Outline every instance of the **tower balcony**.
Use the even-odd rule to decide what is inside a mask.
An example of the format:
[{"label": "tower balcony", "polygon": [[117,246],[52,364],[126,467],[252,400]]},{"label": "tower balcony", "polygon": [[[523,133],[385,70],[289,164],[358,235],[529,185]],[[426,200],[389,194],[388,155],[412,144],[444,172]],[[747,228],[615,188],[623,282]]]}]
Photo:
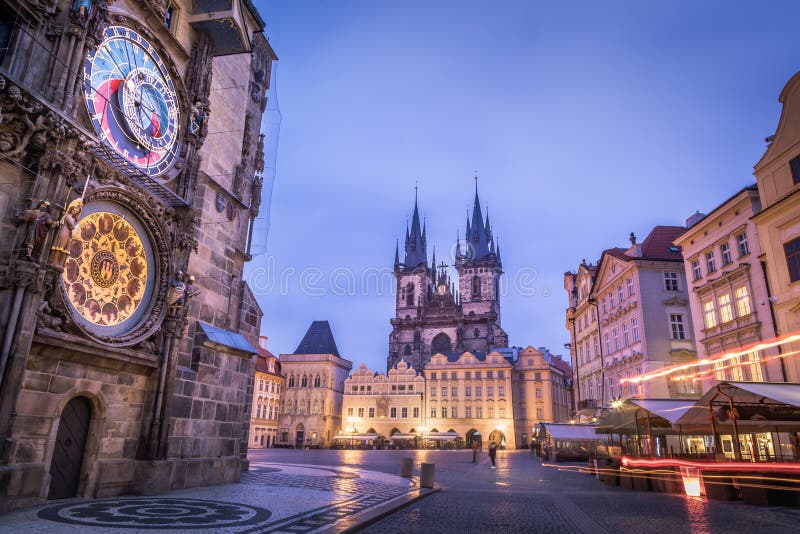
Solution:
[{"label": "tower balcony", "polygon": [[214,55],[217,56],[247,52],[251,51],[251,37],[254,32],[261,30],[264,26],[264,22],[253,5],[251,0],[194,0],[188,19],[189,24],[197,31],[206,33],[210,36]]}]

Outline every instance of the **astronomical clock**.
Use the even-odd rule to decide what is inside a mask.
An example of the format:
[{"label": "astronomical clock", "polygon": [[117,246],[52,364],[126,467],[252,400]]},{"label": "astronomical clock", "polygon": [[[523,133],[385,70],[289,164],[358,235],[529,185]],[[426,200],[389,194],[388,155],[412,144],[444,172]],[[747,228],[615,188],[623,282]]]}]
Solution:
[{"label": "astronomical clock", "polygon": [[[131,345],[149,337],[166,313],[170,249],[163,234],[163,223],[141,199],[125,191],[101,188],[90,192],[69,244],[60,282],[61,296],[76,325],[90,336],[109,343]],[[181,152],[181,116],[178,96],[168,68],[155,47],[136,30],[113,24],[105,29],[102,42],[86,57],[83,80],[85,101],[90,121],[99,139],[115,156],[111,159],[120,170],[163,182]]]},{"label": "astronomical clock", "polygon": [[84,89],[89,115],[95,130],[102,142],[137,169],[153,177],[164,175],[174,165],[180,147],[179,138],[180,115],[175,88],[167,68],[154,47],[137,32],[123,26],[111,26],[105,30],[103,42],[89,54],[85,64]]}]

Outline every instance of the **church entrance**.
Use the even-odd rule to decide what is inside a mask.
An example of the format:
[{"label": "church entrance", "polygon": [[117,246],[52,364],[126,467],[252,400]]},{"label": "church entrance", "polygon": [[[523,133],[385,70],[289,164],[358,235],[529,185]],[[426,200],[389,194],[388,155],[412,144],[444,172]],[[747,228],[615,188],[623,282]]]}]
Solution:
[{"label": "church entrance", "polygon": [[62,412],[59,423],[50,469],[51,480],[48,499],[59,499],[76,497],[83,465],[86,441],[91,421],[92,411],[90,401],[84,397],[75,397],[67,403]]},{"label": "church entrance", "polygon": [[440,353],[446,355],[452,352],[452,344],[451,340],[449,336],[443,332],[441,332],[433,338],[431,346],[431,350],[432,354]]}]

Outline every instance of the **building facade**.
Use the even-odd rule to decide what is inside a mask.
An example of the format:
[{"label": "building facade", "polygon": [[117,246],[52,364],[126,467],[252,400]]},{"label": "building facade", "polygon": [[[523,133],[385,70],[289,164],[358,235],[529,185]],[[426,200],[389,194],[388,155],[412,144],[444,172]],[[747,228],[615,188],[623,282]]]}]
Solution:
[{"label": "building facade", "polygon": [[401,360],[396,367],[391,369],[386,373],[370,371],[363,363],[345,380],[341,434],[356,433],[377,433],[387,437],[400,433],[414,434],[424,430],[423,422],[425,378]]},{"label": "building facade", "polygon": [[353,363],[340,357],[329,323],[325,321],[314,321],[294,353],[280,355],[280,362],[285,381],[283,404],[278,416],[279,422],[278,445],[299,448],[306,446],[315,447],[330,447],[333,438],[342,427],[342,413],[344,385]]},{"label": "building facade", "polygon": [[94,497],[236,481],[246,462],[253,369],[261,312],[241,274],[248,255],[249,228],[260,209],[263,138],[259,133],[273,53],[263,34],[264,22],[249,1],[215,13],[189,1],[34,2],[0,1],[0,112],[0,173],[7,186],[0,191],[0,239],[7,244],[0,253],[0,380],[0,507],[34,503],[50,498]]},{"label": "building facade", "polygon": [[574,380],[573,394],[576,412],[580,420],[585,416],[590,419],[602,405],[604,377],[604,366],[597,309],[596,302],[590,299],[597,267],[583,260],[575,273],[565,272],[564,286],[569,296],[570,305],[566,313],[566,327],[570,336],[570,350]]},{"label": "building facade", "polygon": [[[599,385],[585,373],[579,374],[578,389],[587,395],[598,395],[600,406],[609,406],[612,399],[630,396],[653,398],[677,398],[697,395],[696,387],[691,381],[662,377],[642,382],[630,381],[634,377],[671,365],[696,359],[695,343],[692,334],[688,290],[680,250],[671,243],[686,228],[671,226],[656,226],[640,245],[632,234],[629,249],[614,248],[604,251],[597,265],[590,291],[582,296],[581,287],[586,288],[589,266],[581,276],[575,275],[575,286],[568,276],[566,286],[570,302],[567,317],[573,355],[588,345],[591,349],[589,362],[578,360],[575,367],[600,365],[600,391],[591,391]],[[582,329],[591,328],[591,309],[587,312],[587,305],[596,309],[598,347],[594,346],[592,335],[579,337],[577,322],[580,318]],[[571,318],[576,322],[574,333]]]},{"label": "building facade", "polygon": [[[765,153],[755,167],[755,173],[762,210],[752,218],[756,224],[766,266],[769,294],[769,302],[773,308],[778,336],[787,336],[800,331],[800,215],[800,132],[800,71],[789,80],[779,97],[782,107],[781,116],[775,134],[768,139],[769,145]],[[787,381],[800,382],[800,359],[796,355],[800,348],[800,342],[795,341],[781,346],[781,353],[795,355],[783,358]]]},{"label": "building facade", "polygon": [[415,369],[423,369],[434,353],[457,354],[467,351],[487,353],[493,347],[507,347],[508,337],[500,325],[499,281],[503,273],[499,249],[495,242],[487,215],[485,223],[476,187],[471,221],[467,220],[465,240],[458,243],[454,254],[455,266],[458,276],[457,286],[451,281],[448,272],[450,266],[444,263],[437,265],[435,251],[429,266],[427,254],[426,224],[421,224],[418,206],[415,199],[411,228],[406,230],[404,260],[400,263],[399,244],[395,252],[394,273],[396,280],[396,309],[389,338],[389,351],[386,370],[393,368],[402,360]]},{"label": "building facade", "polygon": [[[698,356],[701,359],[718,356],[774,338],[775,334],[765,273],[760,259],[762,251],[755,223],[751,219],[761,208],[757,186],[753,185],[744,188],[706,215],[698,213],[687,219],[687,230],[674,241],[682,249],[685,273],[689,286],[689,297]],[[785,381],[783,366],[776,347],[759,351],[754,350],[740,354],[734,358],[724,358],[714,364],[713,373],[699,373],[696,380],[703,380],[703,391],[707,391],[719,380],[751,381]]]},{"label": "building facade", "polygon": [[268,448],[275,444],[278,433],[278,417],[280,409],[284,382],[279,359],[266,349],[267,336],[260,336],[259,341],[253,388],[252,409],[250,427],[250,448]]}]

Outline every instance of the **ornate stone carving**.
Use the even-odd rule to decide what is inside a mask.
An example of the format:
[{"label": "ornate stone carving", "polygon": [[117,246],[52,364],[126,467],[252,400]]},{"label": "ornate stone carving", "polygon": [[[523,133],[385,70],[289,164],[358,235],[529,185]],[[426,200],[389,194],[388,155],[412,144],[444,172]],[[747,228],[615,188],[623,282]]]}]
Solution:
[{"label": "ornate stone carving", "polygon": [[66,123],[62,117],[45,106],[37,99],[0,76],[0,154],[13,159],[25,159],[32,152],[45,152],[46,145],[50,141],[60,142],[67,136],[75,136],[79,133]]}]

